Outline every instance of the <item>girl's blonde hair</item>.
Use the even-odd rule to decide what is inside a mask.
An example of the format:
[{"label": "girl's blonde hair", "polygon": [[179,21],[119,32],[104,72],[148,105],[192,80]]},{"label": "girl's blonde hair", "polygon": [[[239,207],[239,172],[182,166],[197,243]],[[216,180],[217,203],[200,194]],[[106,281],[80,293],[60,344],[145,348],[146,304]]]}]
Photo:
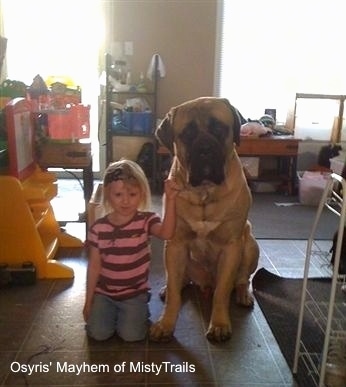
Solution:
[{"label": "girl's blonde hair", "polygon": [[151,194],[149,184],[147,179],[143,170],[136,162],[129,160],[125,159],[121,159],[121,160],[114,162],[109,165],[105,171],[103,179],[103,194],[102,203],[107,212],[110,210],[110,207],[108,199],[109,193],[109,186],[112,181],[123,180],[127,184],[131,185],[136,186],[140,189],[141,193],[142,199],[139,206],[139,210],[148,210],[151,205]]}]

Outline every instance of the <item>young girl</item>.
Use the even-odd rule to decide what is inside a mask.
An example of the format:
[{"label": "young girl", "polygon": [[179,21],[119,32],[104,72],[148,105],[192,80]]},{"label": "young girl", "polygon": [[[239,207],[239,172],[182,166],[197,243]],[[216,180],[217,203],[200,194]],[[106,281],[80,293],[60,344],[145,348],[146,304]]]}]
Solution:
[{"label": "young girl", "polygon": [[109,165],[105,172],[103,183],[103,203],[108,214],[95,222],[90,228],[88,234],[89,258],[87,273],[87,280],[86,299],[83,311],[88,336],[98,340],[105,340],[117,333],[124,341],[136,341],[144,339],[147,333],[149,313],[149,287],[148,280],[150,257],[149,235],[153,235],[162,239],[169,239],[173,236],[175,229],[175,199],[178,193],[177,185],[171,180],[166,180],[164,186],[165,195],[163,220],[156,214],[146,210],[150,205],[150,190],[145,174],[138,164],[129,160],[120,160]]}]

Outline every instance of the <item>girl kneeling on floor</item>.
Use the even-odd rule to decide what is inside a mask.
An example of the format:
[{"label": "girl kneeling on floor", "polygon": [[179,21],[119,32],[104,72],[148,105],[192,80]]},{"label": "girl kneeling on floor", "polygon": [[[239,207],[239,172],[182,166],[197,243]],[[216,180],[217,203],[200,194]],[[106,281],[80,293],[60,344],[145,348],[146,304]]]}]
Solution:
[{"label": "girl kneeling on floor", "polygon": [[158,214],[148,211],[151,197],[148,181],[143,171],[137,163],[129,160],[120,160],[109,165],[105,172],[103,183],[103,204],[108,213],[97,220],[89,229],[87,239],[89,251],[89,259],[87,273],[86,299],[83,311],[88,336],[98,340],[105,340],[111,337],[116,333],[125,341],[134,341],[143,340],[146,336],[149,319],[149,286],[148,281],[150,258],[150,235],[166,240],[172,238],[175,230],[175,199],[178,193],[178,187],[173,180],[167,179],[164,184],[165,199],[164,204],[164,215],[162,221]]}]

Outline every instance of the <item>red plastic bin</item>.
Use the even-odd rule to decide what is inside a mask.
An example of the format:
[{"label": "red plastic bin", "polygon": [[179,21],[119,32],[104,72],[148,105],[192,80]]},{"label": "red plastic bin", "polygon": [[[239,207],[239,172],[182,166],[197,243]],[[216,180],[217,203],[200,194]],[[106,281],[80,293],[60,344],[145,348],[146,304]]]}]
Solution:
[{"label": "red plastic bin", "polygon": [[77,104],[65,109],[51,111],[47,113],[48,117],[48,134],[51,139],[62,140],[72,140],[81,139],[90,137],[90,105]]}]

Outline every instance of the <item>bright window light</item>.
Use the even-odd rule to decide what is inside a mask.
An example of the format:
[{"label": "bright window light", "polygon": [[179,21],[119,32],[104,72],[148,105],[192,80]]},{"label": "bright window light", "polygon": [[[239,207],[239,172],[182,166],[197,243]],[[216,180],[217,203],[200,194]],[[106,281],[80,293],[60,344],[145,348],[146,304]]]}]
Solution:
[{"label": "bright window light", "polygon": [[100,48],[104,38],[104,22],[101,15],[101,1],[65,0],[33,0],[29,1],[15,0],[0,0],[3,22],[3,34],[8,40],[6,58],[7,78],[21,81],[28,85],[32,83],[34,77],[38,74],[45,80],[51,76],[68,77],[72,79],[76,85],[80,86],[82,91],[82,103],[91,105],[90,117],[92,138],[96,165],[98,161],[98,148],[97,133],[99,82],[99,56]]},{"label": "bright window light", "polygon": [[345,75],[346,59],[341,43],[344,32],[344,2],[340,0],[303,0],[295,5],[287,1],[265,0],[258,2],[250,0],[224,0],[220,20],[222,17],[221,38],[221,53],[218,95],[228,98],[238,108],[245,118],[259,119],[263,115],[265,108],[277,108],[277,120],[284,124],[289,109],[293,107],[296,93],[324,94],[346,95],[346,79]]}]

